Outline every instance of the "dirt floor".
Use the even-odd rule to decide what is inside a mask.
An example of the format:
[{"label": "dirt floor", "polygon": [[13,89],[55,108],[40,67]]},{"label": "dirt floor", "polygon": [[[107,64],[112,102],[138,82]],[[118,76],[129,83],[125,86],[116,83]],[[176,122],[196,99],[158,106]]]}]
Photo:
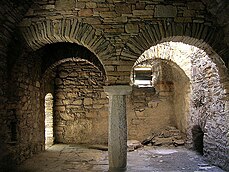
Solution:
[{"label": "dirt floor", "polygon": [[[20,165],[16,171],[23,172],[91,172],[104,172],[108,171],[108,153],[107,151],[89,148],[85,146],[75,145],[70,145],[58,144],[51,147],[44,152],[34,156],[26,161],[21,165]],[[161,147],[145,146],[143,147],[131,152],[128,152],[128,159],[127,172],[201,172],[205,171],[210,172],[224,172],[221,169],[206,162],[203,157],[183,147]]]}]

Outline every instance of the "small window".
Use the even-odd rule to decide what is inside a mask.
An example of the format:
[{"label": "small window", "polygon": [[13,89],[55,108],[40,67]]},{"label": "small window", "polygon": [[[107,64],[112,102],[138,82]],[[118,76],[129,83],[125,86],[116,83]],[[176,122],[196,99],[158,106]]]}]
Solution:
[{"label": "small window", "polygon": [[139,87],[152,87],[152,71],[150,67],[135,67],[134,70],[134,79],[133,77],[134,85],[135,85]]}]

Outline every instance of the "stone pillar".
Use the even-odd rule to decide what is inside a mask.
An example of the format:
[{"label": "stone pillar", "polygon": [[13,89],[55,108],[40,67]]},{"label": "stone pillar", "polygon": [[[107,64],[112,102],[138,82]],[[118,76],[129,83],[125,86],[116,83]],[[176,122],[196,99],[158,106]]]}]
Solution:
[{"label": "stone pillar", "polygon": [[109,133],[108,144],[109,166],[109,171],[124,171],[126,170],[127,158],[127,131],[126,110],[126,95],[130,94],[132,90],[132,86],[121,85],[118,85],[114,86],[106,86],[104,87],[104,91],[108,94],[109,98]]}]

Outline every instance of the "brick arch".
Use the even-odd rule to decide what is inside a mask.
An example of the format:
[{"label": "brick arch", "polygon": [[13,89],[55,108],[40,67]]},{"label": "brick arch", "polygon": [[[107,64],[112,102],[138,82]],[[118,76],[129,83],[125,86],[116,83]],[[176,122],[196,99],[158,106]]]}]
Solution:
[{"label": "brick arch", "polygon": [[[149,60],[155,60],[159,59],[172,61],[182,69],[187,77],[191,80],[191,69],[192,69],[191,65],[191,61],[192,55],[201,55],[201,56],[210,58],[212,62],[216,65],[222,86],[225,90],[229,90],[228,82],[229,84],[227,69],[225,65],[218,54],[213,51],[206,43],[202,42],[201,41],[198,45],[202,46],[202,49],[192,46],[192,48],[193,52],[191,53],[184,51],[181,53],[177,54],[177,52],[169,49],[170,47],[169,42],[164,39],[160,41],[161,43],[151,47],[139,56],[135,61],[134,66],[144,61]],[[181,37],[173,37],[173,39],[169,39],[167,40],[172,40],[172,42],[180,42],[185,43]],[[198,43],[198,40],[194,39],[192,40]],[[229,96],[225,94],[225,98]],[[164,52],[169,52],[168,54]],[[191,40],[193,39],[188,39]]]},{"label": "brick arch", "polygon": [[151,47],[142,54],[136,61],[134,65],[135,66],[142,63],[146,61],[153,61],[162,60],[165,62],[170,63],[178,67],[175,68],[178,68],[183,71],[187,78],[188,77],[190,81],[191,79],[191,60],[190,55],[194,53],[199,53],[199,49],[195,47],[191,47],[188,45],[182,44],[177,46],[181,46],[183,45],[185,49],[184,51],[177,51],[176,49],[176,45],[173,44],[175,43],[165,42]]},{"label": "brick arch", "polygon": [[126,45],[121,54],[121,58],[127,60],[136,60],[143,52],[156,44],[169,41],[180,42],[195,46],[205,51],[210,55],[212,51],[208,45],[210,45],[213,50],[221,57],[226,59],[229,54],[229,49],[226,44],[223,44],[222,41],[224,36],[223,31],[218,28],[209,26],[205,24],[199,23],[186,23],[164,22],[158,22],[155,24],[150,24],[146,25],[144,29],[136,36],[129,39]]},{"label": "brick arch", "polygon": [[229,55],[229,49],[226,45],[221,43],[223,39],[223,31],[219,30],[215,27],[210,27],[210,26],[198,23],[165,23],[161,22],[163,23],[151,24],[146,25],[144,29],[136,36],[129,39],[121,54],[120,59],[124,60],[128,60],[135,61],[147,50],[151,47],[156,45],[160,43],[172,41],[173,42],[180,42],[188,44],[196,47],[204,51],[216,65],[219,72],[220,78],[224,86],[229,91],[228,84],[228,76],[227,69],[223,60],[226,60]]},{"label": "brick arch", "polygon": [[99,57],[102,62],[104,59],[111,58],[114,53],[115,53],[115,49],[113,45],[101,35],[97,35],[96,30],[90,25],[86,23],[81,22],[76,19],[68,18],[63,18],[56,20],[49,20],[41,21],[33,23],[29,26],[22,29],[22,33],[27,43],[33,50],[37,50],[45,45],[60,42],[65,42],[76,43],[83,46],[87,48]]}]

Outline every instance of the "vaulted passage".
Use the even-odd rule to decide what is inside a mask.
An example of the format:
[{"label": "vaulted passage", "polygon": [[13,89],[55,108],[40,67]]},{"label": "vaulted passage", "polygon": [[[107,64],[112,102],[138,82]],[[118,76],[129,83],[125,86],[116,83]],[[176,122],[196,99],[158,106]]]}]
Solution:
[{"label": "vaulted passage", "polygon": [[[45,0],[25,0],[21,2],[14,0],[2,0],[0,7],[0,124],[0,168],[4,171],[16,171],[19,166],[22,171],[34,168],[45,171],[42,165],[49,168],[53,165],[52,154],[60,163],[56,167],[62,170],[101,171],[162,170],[192,171],[208,169],[213,165],[218,166],[211,169],[229,171],[229,115],[228,92],[229,88],[228,71],[229,42],[228,3],[224,0],[199,1],[189,0],[154,1],[150,0],[99,0],[67,0]],[[30,161],[43,162],[36,166]],[[180,162],[194,165],[184,167]],[[194,162],[192,158],[197,156],[198,160]],[[173,162],[178,163],[177,167]]]}]

